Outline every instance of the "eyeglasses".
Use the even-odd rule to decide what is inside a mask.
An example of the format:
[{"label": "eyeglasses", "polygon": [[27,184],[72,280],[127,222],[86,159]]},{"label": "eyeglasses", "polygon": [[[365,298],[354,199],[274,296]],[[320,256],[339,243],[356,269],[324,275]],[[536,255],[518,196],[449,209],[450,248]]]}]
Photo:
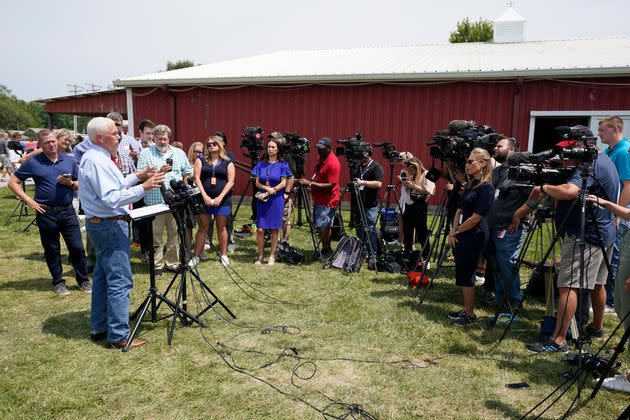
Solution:
[{"label": "eyeglasses", "polygon": [[207,143],[207,146],[210,147],[214,147],[219,145],[219,143],[217,142],[211,142]]},{"label": "eyeglasses", "polygon": [[471,165],[472,164],[475,162],[476,162],[476,160],[470,159],[467,161],[467,164]]}]

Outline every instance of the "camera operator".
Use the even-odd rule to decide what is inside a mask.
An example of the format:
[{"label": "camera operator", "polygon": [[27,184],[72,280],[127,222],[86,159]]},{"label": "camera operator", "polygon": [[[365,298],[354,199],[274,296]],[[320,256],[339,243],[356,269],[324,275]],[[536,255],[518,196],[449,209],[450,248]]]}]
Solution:
[{"label": "camera operator", "polygon": [[[372,159],[372,148],[370,147],[363,155],[358,168],[358,177],[354,179],[354,183],[358,188],[362,201],[364,209],[366,226],[364,232],[358,210],[352,214],[358,238],[363,242],[364,250],[367,254],[368,262],[368,269],[375,270],[375,262],[378,243],[375,227],[378,214],[379,203],[378,196],[384,176],[384,171],[381,165]],[[371,246],[367,247],[367,241],[370,241]]]},{"label": "camera operator", "polygon": [[404,162],[405,167],[401,173],[400,178],[402,184],[401,197],[405,197],[404,208],[402,216],[404,233],[403,232],[404,252],[409,255],[413,250],[413,244],[419,242],[423,245],[422,253],[423,259],[428,258],[428,253],[429,247],[425,245],[428,234],[427,221],[427,212],[428,210],[427,199],[435,193],[435,183],[425,178],[427,171],[419,160],[415,158],[411,158]]},{"label": "camera operator", "polygon": [[[165,174],[164,181],[166,188],[170,190],[170,180],[181,181],[191,175],[193,171],[186,155],[181,149],[169,146],[171,134],[170,128],[165,125],[156,125],[153,130],[155,144],[148,148],[142,150],[138,163],[138,169],[142,170],[151,167],[160,168],[159,172]],[[156,275],[160,276],[164,270],[176,272],[179,266],[179,241],[176,221],[171,212],[157,215],[153,221],[153,237],[152,242],[154,249]],[[146,192],[144,201],[147,206],[165,203],[159,188],[154,188]],[[165,227],[167,232],[166,256],[163,250],[162,239]]]},{"label": "camera operator", "polygon": [[465,185],[453,222],[453,227],[448,236],[448,244],[452,247],[455,258],[456,276],[456,285],[462,289],[464,305],[462,310],[447,314],[455,326],[466,326],[476,322],[476,316],[474,312],[475,290],[475,273],[482,256],[489,237],[489,230],[486,216],[493,200],[494,188],[491,182],[492,174],[491,158],[489,152],[481,148],[474,148],[470,153],[466,165],[466,171],[469,180]]},{"label": "camera operator", "polygon": [[331,243],[331,229],[336,207],[339,203],[340,197],[339,187],[340,171],[340,163],[337,157],[332,151],[331,139],[324,137],[317,142],[318,163],[315,168],[311,181],[304,179],[299,179],[298,182],[302,185],[310,186],[313,203],[313,219],[314,225],[320,229],[320,236],[322,244],[322,257],[326,258],[332,254]]},{"label": "camera operator", "polygon": [[[593,322],[584,329],[584,338],[592,337],[601,338],[605,335],[602,327],[606,297],[605,285],[608,273],[604,258],[610,258],[615,237],[615,217],[609,212],[602,209],[587,209],[585,229],[585,268],[584,285],[578,284],[580,268],[580,250],[579,246],[581,209],[579,201],[575,203],[570,214],[569,210],[573,201],[579,200],[582,184],[580,168],[576,167],[568,181],[560,185],[544,185],[532,188],[530,198],[536,200],[548,195],[557,201],[555,219],[556,226],[559,234],[564,235],[561,247],[561,258],[557,282],[559,292],[555,330],[547,342],[531,343],[525,347],[535,352],[564,352],[568,349],[566,335],[571,321],[576,312],[578,300],[578,291],[579,287],[589,290],[593,309]],[[588,175],[587,188],[589,194],[606,199],[616,199],[619,188],[619,177],[612,161],[605,153],[598,153],[592,164],[592,174]],[[584,141],[572,142],[572,147],[584,147]],[[596,217],[596,224],[588,216],[594,212]],[[600,236],[607,253],[603,253],[600,244]],[[566,221],[562,231],[559,230],[566,216]]]},{"label": "camera operator", "polygon": [[[520,287],[520,272],[513,273],[524,237],[524,229],[521,221],[524,214],[532,211],[537,207],[537,202],[528,200],[532,188],[512,188],[508,175],[508,158],[518,151],[519,147],[515,139],[503,136],[496,144],[494,158],[500,165],[492,170],[492,182],[495,188],[495,198],[488,212],[487,220],[490,227],[490,242],[486,253],[487,259],[491,264],[491,272],[493,273],[496,304],[500,306],[518,306],[522,298]],[[525,206],[515,218],[516,211]],[[507,313],[512,313],[508,309]]]}]

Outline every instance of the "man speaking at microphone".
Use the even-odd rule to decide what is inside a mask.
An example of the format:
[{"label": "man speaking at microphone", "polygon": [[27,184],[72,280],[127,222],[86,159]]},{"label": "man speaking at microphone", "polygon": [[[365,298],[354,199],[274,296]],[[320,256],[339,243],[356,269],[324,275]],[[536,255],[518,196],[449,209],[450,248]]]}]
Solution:
[{"label": "man speaking at microphone", "polygon": [[[89,150],[83,155],[79,172],[79,195],[86,218],[86,229],[95,250],[96,262],[93,274],[93,286],[91,312],[91,338],[95,341],[106,338],[113,348],[122,348],[126,346],[129,333],[129,294],[132,287],[132,276],[130,264],[130,254],[128,216],[128,205],[141,199],[147,190],[157,187],[163,182],[164,175],[149,167],[142,171],[124,177],[112,159],[116,154],[120,137],[114,121],[108,118],[96,117],[87,124],[87,132],[92,144]],[[134,338],[130,346],[135,347],[146,344],[146,340]]]}]

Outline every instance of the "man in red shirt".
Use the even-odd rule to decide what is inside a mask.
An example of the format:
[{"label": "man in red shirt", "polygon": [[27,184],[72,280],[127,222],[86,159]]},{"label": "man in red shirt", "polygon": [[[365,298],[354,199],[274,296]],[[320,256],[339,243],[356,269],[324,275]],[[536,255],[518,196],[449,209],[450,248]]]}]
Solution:
[{"label": "man in red shirt", "polygon": [[316,167],[311,181],[304,179],[297,181],[302,185],[307,185],[311,187],[311,191],[313,203],[313,221],[316,227],[319,227],[322,246],[321,256],[325,258],[329,256],[332,252],[331,245],[331,227],[336,208],[340,200],[339,184],[340,170],[340,163],[337,157],[332,152],[332,148],[331,139],[324,137],[317,142],[317,149],[319,161]]}]

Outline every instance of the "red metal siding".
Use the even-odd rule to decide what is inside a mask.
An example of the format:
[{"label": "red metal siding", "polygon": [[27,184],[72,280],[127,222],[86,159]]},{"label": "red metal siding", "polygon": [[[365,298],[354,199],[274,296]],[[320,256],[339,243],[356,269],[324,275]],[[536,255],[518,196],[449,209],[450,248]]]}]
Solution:
[{"label": "red metal siding", "polygon": [[124,91],[118,91],[116,92],[110,92],[97,95],[93,95],[70,98],[45,103],[45,112],[50,113],[62,113],[75,115],[96,116],[102,116],[112,112],[118,112],[124,115],[127,113],[126,99],[126,95]]}]

